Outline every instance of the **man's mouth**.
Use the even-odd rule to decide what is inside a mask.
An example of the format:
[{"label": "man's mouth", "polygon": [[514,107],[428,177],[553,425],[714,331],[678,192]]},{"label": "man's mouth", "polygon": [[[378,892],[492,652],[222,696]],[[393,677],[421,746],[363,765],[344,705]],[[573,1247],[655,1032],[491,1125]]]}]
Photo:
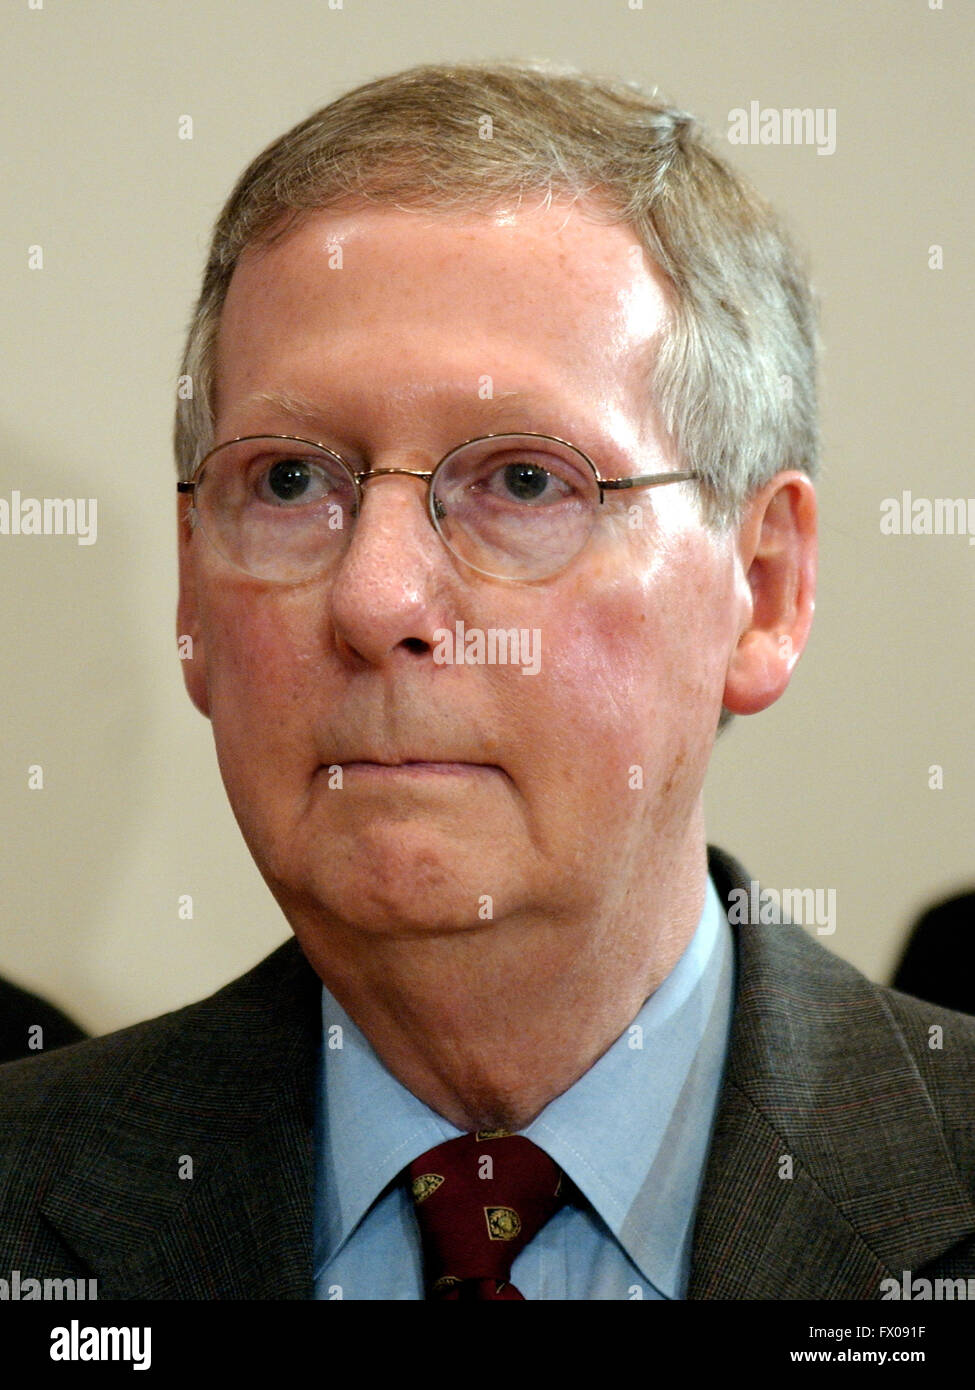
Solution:
[{"label": "man's mouth", "polygon": [[401,761],[351,760],[339,764],[346,770],[373,770],[379,773],[444,773],[442,774],[501,771],[497,766],[464,761],[415,759],[405,759]]}]

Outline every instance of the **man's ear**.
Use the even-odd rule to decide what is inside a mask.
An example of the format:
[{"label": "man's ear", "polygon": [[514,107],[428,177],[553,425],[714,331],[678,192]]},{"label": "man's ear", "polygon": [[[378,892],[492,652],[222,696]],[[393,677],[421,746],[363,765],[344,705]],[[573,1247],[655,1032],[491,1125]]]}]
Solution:
[{"label": "man's ear", "polygon": [[733,714],[753,714],[773,704],[785,691],[793,669],[807,641],[814,610],[816,572],[817,510],[815,491],[808,476],[797,470],[777,474],[747,502],[738,534],[739,576],[745,595],[743,624],[728,667],[723,704]]},{"label": "man's ear", "polygon": [[179,494],[177,516],[179,556],[179,592],[177,618],[177,642],[187,691],[194,705],[206,718],[210,714],[205,654],[197,602],[195,551],[201,540],[192,523],[192,497],[186,494]]}]

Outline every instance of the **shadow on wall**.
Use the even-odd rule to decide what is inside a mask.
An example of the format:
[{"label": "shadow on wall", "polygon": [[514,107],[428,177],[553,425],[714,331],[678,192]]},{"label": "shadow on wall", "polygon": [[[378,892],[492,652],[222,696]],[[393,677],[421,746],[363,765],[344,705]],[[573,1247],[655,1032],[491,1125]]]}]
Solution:
[{"label": "shadow on wall", "polygon": [[37,1056],[84,1039],[88,1036],[69,1017],[37,996],[22,989],[0,978],[0,1064],[24,1057]]},{"label": "shadow on wall", "polygon": [[910,932],[905,950],[891,983],[896,989],[926,1001],[969,1014],[975,1014],[975,891],[969,891],[946,899],[929,908],[916,921]]},{"label": "shadow on wall", "polygon": [[[0,840],[0,873],[5,887],[1,969],[30,983],[76,1014],[74,999],[104,990],[105,982],[89,978],[90,952],[125,844],[137,827],[138,787],[144,787],[145,731],[149,698],[148,673],[139,666],[138,619],[130,592],[138,556],[118,505],[80,464],[76,472],[57,469],[37,456],[36,447],[6,437],[1,442],[4,484],[0,488],[0,579],[4,600],[0,632],[4,657],[2,718],[4,750],[0,780],[4,833]],[[30,525],[31,498],[41,502],[50,534],[12,534]],[[85,506],[43,508],[43,500],[80,500]],[[73,520],[76,534],[55,533],[58,513],[64,532]],[[89,500],[97,492],[94,521]]]}]

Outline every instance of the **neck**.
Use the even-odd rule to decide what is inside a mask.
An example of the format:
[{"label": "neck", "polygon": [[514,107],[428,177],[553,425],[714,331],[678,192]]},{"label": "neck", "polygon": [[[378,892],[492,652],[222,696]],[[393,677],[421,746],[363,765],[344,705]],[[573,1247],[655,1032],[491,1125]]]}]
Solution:
[{"label": "neck", "polygon": [[310,963],[388,1067],[411,1092],[461,1130],[525,1128],[547,1104],[584,1074],[621,1034],[673,968],[692,937],[703,907],[707,872],[702,833],[696,850],[662,865],[657,859],[646,883],[617,886],[602,910],[571,921],[513,915],[497,921],[472,923],[465,929],[404,938],[308,919],[292,921]]}]

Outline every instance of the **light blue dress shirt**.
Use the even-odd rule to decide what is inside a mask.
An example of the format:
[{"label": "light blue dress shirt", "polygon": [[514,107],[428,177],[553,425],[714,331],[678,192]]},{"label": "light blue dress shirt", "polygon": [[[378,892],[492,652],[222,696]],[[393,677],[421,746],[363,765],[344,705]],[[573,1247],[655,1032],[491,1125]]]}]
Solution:
[{"label": "light blue dress shirt", "polygon": [[[583,1206],[564,1206],[514,1261],[510,1278],[527,1300],[680,1299],[686,1295],[694,1219],[729,1042],[734,993],[734,943],[718,896],[709,878],[705,903],[696,931],[675,968],[606,1053],[522,1132],[558,1162],[585,1197]],[[406,1089],[386,1068],[359,1030],[324,987],[322,993],[323,1042],[316,1100],[314,1265],[317,1299],[418,1300],[424,1297],[419,1231],[402,1169],[426,1150],[462,1133]]]}]

